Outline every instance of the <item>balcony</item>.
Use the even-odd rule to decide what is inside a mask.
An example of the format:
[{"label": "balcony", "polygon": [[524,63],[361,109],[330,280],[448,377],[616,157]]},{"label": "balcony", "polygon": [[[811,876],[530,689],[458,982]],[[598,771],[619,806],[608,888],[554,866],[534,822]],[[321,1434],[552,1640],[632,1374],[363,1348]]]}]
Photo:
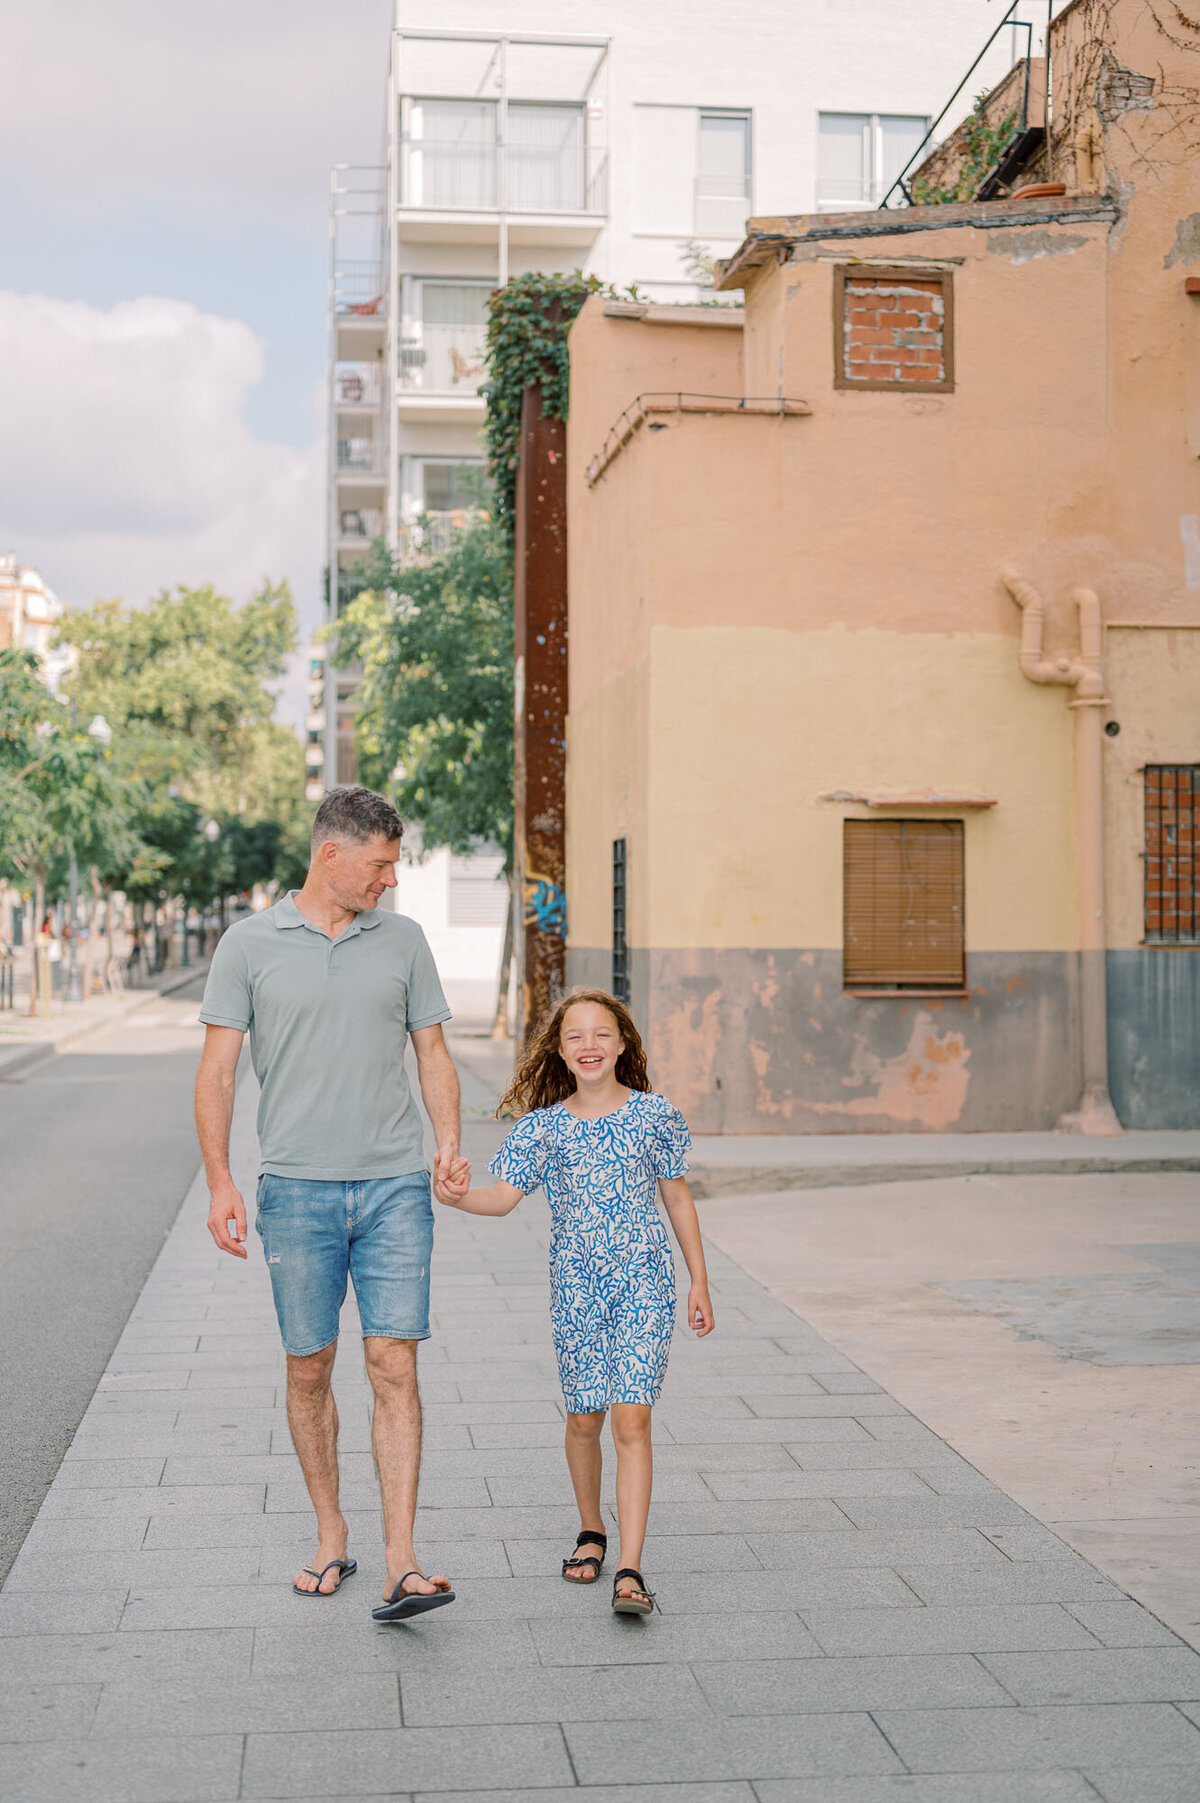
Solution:
[{"label": "balcony", "polygon": [[475,323],[425,323],[421,327],[420,342],[402,343],[399,352],[398,407],[401,418],[481,421],[485,410],[481,390],[486,374],[484,325]]},{"label": "balcony", "polygon": [[581,130],[571,132],[567,141],[539,143],[472,141],[457,137],[409,136],[402,144],[400,214],[405,237],[484,242],[494,237],[500,214],[507,215],[511,241],[585,246],[591,244],[605,224],[608,211],[608,151],[582,142],[582,113],[577,113]]},{"label": "balcony", "polygon": [[376,361],[339,363],[335,371],[334,384],[335,404],[339,410],[373,409],[378,406],[382,391],[380,364]]},{"label": "balcony", "polygon": [[426,564],[448,553],[457,535],[470,526],[487,519],[488,515],[481,510],[464,508],[441,512],[424,512],[418,519],[401,523],[398,550],[401,565],[417,565]]},{"label": "balcony", "polygon": [[338,472],[357,477],[383,477],[382,459],[379,447],[373,437],[366,436],[339,436],[336,442],[336,467]]}]

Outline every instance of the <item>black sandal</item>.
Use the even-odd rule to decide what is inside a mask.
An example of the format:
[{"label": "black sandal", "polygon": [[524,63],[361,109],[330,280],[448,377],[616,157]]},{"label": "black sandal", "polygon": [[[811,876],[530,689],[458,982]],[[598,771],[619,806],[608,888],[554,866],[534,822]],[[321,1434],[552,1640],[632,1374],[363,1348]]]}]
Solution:
[{"label": "black sandal", "polygon": [[[615,1574],[613,1585],[612,1608],[615,1613],[644,1615],[652,1612],[655,1606],[653,1593],[647,1590],[641,1573],[633,1568],[623,1568]],[[619,1595],[618,1586],[623,1579],[631,1579],[635,1581],[637,1588],[633,1594],[624,1596]]]},{"label": "black sandal", "polygon": [[[591,1584],[597,1580],[603,1567],[603,1560],[607,1547],[607,1536],[601,1531],[580,1531],[575,1544],[576,1548],[584,1544],[598,1544],[602,1548],[601,1556],[598,1560],[595,1555],[577,1556],[564,1559],[562,1563],[562,1575],[566,1581],[574,1583]],[[593,1567],[593,1575],[589,1577],[570,1577],[569,1572],[580,1570],[589,1566]]]}]

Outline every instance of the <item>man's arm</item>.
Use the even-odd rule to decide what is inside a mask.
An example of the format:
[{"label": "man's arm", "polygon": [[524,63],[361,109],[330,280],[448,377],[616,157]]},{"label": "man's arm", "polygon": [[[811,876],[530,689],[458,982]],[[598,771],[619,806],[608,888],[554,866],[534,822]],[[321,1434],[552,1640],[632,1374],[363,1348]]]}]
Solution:
[{"label": "man's arm", "polygon": [[[229,1143],[235,1091],[236,1069],[244,1037],[242,1030],[208,1024],[204,1048],[195,1086],[195,1116],[211,1200],[207,1226],[218,1248],[245,1260],[246,1256],[247,1221],[243,1198],[233,1182],[229,1164]],[[228,1229],[231,1219],[234,1225],[232,1237]]]},{"label": "man's arm", "polygon": [[434,1130],[437,1148],[434,1172],[435,1182],[459,1175],[465,1162],[459,1157],[460,1135],[460,1087],[456,1069],[445,1042],[441,1024],[413,1030],[411,1037],[418,1064],[418,1076],[422,1099]]}]

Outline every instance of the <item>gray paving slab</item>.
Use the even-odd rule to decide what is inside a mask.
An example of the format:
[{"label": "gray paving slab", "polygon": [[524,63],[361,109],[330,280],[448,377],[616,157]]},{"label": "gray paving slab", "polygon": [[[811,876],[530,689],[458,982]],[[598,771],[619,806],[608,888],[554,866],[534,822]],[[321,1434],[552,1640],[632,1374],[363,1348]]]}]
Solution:
[{"label": "gray paving slab", "polygon": [[1071,1602],[1064,1605],[1067,1611],[1103,1645],[1110,1647],[1179,1646],[1178,1637],[1147,1610],[1132,1600],[1122,1599],[1117,1601]]},{"label": "gray paving slab", "polygon": [[1081,1651],[1001,1652],[981,1655],[981,1661],[1019,1704],[1121,1703],[1200,1700],[1200,1655],[1187,1647]]},{"label": "gray paving slab", "polygon": [[82,1738],[90,1729],[101,1692],[100,1683],[58,1684],[15,1683],[0,1686],[0,1742]]},{"label": "gray paving slab", "polygon": [[803,1621],[823,1650],[830,1655],[877,1655],[890,1654],[1016,1652],[1065,1649],[1088,1651],[1098,1646],[1094,1637],[1060,1604],[1033,1604],[805,1611]]},{"label": "gray paving slab", "polygon": [[544,1618],[530,1624],[534,1644],[543,1665],[593,1666],[603,1663],[630,1664],[724,1660],[793,1659],[820,1655],[823,1650],[797,1614],[782,1611],[748,1616],[737,1614],[701,1614],[659,1617],[651,1624],[603,1610],[593,1617],[572,1622]]},{"label": "gray paving slab", "polygon": [[1194,1769],[1185,1766],[1168,1769],[1156,1767],[1127,1768],[1120,1769],[1086,1769],[1084,1775],[1105,1803],[1194,1803],[1199,1792]]},{"label": "gray paving slab", "polygon": [[68,1629],[56,1634],[27,1635],[0,1640],[0,1685],[20,1682],[71,1683],[106,1681],[113,1678],[147,1676],[184,1679],[224,1675],[231,1681],[249,1671],[253,1636],[250,1630],[173,1631],[162,1633],[117,1632],[108,1634],[74,1633]]},{"label": "gray paving slab", "polygon": [[15,1744],[5,1750],[4,1803],[134,1803],[218,1803],[238,1797],[243,1754],[242,1736],[208,1734],[180,1739],[160,1736],[119,1742],[91,1739]]},{"label": "gray paving slab", "polygon": [[695,1663],[692,1671],[715,1712],[726,1716],[767,1715],[791,1716],[810,1711],[842,1711],[917,1708],[1011,1706],[1008,1694],[972,1656],[944,1654],[756,1661],[733,1665],[717,1661]]},{"label": "gray paving slab", "polygon": [[[212,1585],[248,1585],[259,1581],[263,1555],[258,1548],[223,1548],[218,1559],[208,1552],[105,1551],[103,1558],[103,1575],[110,1583],[137,1592],[147,1588],[171,1586],[176,1590]],[[88,1587],[96,1581],[97,1549],[41,1551],[27,1543],[9,1575],[0,1604],[0,1619],[7,1600],[28,1592],[46,1598],[42,1608],[56,1610],[61,1618],[63,1600],[59,1592],[72,1591],[78,1602],[93,1594],[104,1596],[104,1591],[90,1592]]]},{"label": "gray paving slab", "polygon": [[1002,1556],[973,1528],[922,1528],[826,1533],[807,1531],[747,1534],[746,1543],[762,1566],[768,1569],[786,1569],[818,1562],[841,1567],[872,1565],[895,1567],[908,1564],[977,1565]]},{"label": "gray paving slab", "polygon": [[563,1724],[563,1732],[580,1785],[622,1784],[744,1778],[750,1779],[900,1772],[901,1763],[869,1715],[864,1713],[757,1718],[753,1720],[624,1721],[618,1735],[610,1723]]},{"label": "gray paving slab", "polygon": [[527,1722],[600,1721],[613,1728],[635,1717],[688,1721],[696,1717],[707,1722],[711,1713],[703,1690],[686,1664],[655,1663],[628,1669],[614,1663],[598,1667],[476,1671],[454,1675],[402,1672],[400,1683],[404,1722],[410,1726],[448,1726]]},{"label": "gray paving slab", "polygon": [[1082,1774],[1071,1772],[1025,1772],[1018,1774],[985,1775],[973,1773],[967,1782],[961,1775],[908,1775],[878,1778],[760,1781],[754,1786],[758,1803],[1096,1803],[1096,1791]]},{"label": "gray paving slab", "polygon": [[[758,1803],[753,1788],[746,1782],[733,1782],[634,1785],[553,1787],[537,1790],[536,1803],[596,1803]],[[454,1803],[530,1803],[530,1792],[502,1789],[465,1792],[418,1792],[413,1803]]]},{"label": "gray paving slab", "polygon": [[518,1791],[572,1783],[573,1775],[562,1733],[557,1725],[462,1727],[451,1734],[440,1728],[249,1735],[246,1739],[241,1795],[246,1798],[324,1798],[352,1788],[389,1795],[398,1776],[415,1789],[480,1789],[502,1773]]},{"label": "gray paving slab", "polygon": [[0,1637],[24,1636],[51,1633],[65,1625],[73,1632],[92,1634],[113,1631],[119,1626],[128,1595],[127,1587],[88,1588],[84,1587],[68,1599],[51,1591],[6,1586],[0,1597]]},{"label": "gray paving slab", "polygon": [[926,1604],[1048,1602],[1083,1602],[1118,1599],[1121,1593],[1083,1561],[1058,1560],[1025,1563],[994,1561],[967,1566],[904,1565],[899,1571],[904,1581]]},{"label": "gray paving slab", "polygon": [[123,1680],[106,1684],[91,1727],[93,1737],[186,1736],[211,1732],[215,1723],[226,1734],[308,1731],[318,1724],[331,1729],[401,1727],[398,1679],[391,1673],[347,1673],[334,1667],[317,1676],[249,1677],[234,1683],[212,1679],[188,1684]]},{"label": "gray paving slab", "polygon": [[1190,1766],[1200,1793],[1200,1731],[1169,1704],[1124,1704],[1103,1706],[1062,1706],[972,1710],[937,1709],[879,1712],[878,1721],[890,1744],[910,1770],[940,1772],[1000,1771],[1044,1767],[1080,1768],[1086,1764]]},{"label": "gray paving slab", "polygon": [[330,1672],[435,1674],[487,1672],[495,1668],[536,1667],[540,1661],[531,1631],[535,1624],[519,1618],[482,1619],[476,1614],[451,1620],[449,1610],[438,1613],[436,1622],[416,1622],[391,1627],[376,1625],[359,1610],[336,1621],[316,1620],[300,1628],[260,1628],[255,1632],[252,1671],[254,1677],[317,1678]]}]

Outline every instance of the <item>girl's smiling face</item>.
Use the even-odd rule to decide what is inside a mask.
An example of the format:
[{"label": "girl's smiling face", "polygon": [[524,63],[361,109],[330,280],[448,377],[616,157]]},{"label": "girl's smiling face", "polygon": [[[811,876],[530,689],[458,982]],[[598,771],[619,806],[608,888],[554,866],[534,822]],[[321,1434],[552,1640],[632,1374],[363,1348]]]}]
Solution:
[{"label": "girl's smiling face", "polygon": [[610,1011],[598,1003],[581,1002],[570,1005],[563,1018],[560,1037],[560,1055],[580,1088],[600,1087],[613,1079],[617,1062],[625,1047],[616,1020]]}]

